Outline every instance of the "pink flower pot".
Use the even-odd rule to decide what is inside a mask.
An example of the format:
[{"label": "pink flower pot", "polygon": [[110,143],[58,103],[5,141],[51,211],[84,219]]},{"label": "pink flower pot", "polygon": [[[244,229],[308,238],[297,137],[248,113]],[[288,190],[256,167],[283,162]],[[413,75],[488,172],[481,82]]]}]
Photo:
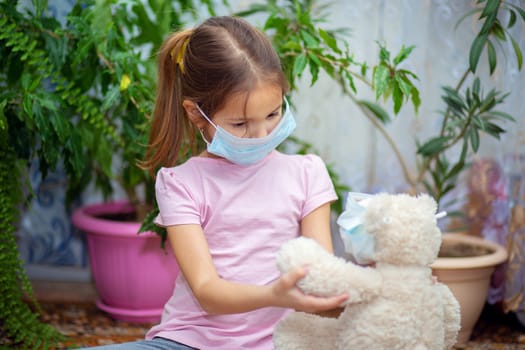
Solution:
[{"label": "pink flower pot", "polygon": [[120,222],[97,217],[102,215],[133,212],[133,207],[125,202],[112,202],[87,206],[78,209],[74,212],[72,220],[74,225],[87,235],[88,250],[91,270],[99,298],[96,303],[98,307],[116,319],[132,322],[159,322],[164,305],[172,294],[179,269],[168,243],[164,251],[160,246],[160,238],[153,232],[138,233],[140,222]]}]

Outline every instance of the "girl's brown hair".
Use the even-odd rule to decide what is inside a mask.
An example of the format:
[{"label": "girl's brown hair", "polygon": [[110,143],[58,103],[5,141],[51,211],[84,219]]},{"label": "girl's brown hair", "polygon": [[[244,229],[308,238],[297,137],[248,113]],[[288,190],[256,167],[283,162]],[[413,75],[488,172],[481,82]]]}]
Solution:
[{"label": "girl's brown hair", "polygon": [[266,36],[243,19],[225,16],[210,18],[194,29],[190,29],[171,34],[165,41],[160,49],[158,59],[158,87],[148,147],[142,167],[154,175],[155,171],[160,167],[168,167],[176,165],[180,153],[195,149],[197,131],[188,118],[182,104],[183,100],[187,99],[197,103],[210,116],[220,109],[227,98],[237,93],[244,92],[248,93],[260,82],[267,82],[282,87],[283,94],[287,92],[288,86],[277,54]]}]

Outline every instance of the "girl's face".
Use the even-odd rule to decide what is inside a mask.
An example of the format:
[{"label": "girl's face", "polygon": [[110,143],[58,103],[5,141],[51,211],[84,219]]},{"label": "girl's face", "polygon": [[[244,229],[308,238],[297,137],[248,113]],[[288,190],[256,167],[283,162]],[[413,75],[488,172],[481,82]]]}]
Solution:
[{"label": "girl's face", "polygon": [[[267,83],[265,84],[260,84],[249,94],[241,94],[235,95],[227,100],[222,108],[210,117],[214,123],[233,135],[245,138],[259,138],[268,135],[278,124],[282,116],[282,108],[283,102],[282,89],[276,85]],[[215,133],[215,128],[207,121],[202,129],[208,140],[212,139]]]}]

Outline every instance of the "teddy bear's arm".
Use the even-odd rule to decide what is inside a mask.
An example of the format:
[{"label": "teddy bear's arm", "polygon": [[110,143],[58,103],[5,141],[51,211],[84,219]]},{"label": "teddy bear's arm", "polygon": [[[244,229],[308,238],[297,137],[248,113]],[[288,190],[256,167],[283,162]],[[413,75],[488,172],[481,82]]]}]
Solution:
[{"label": "teddy bear's arm", "polygon": [[308,273],[298,284],[299,288],[306,293],[322,296],[332,296],[347,293],[349,297],[346,303],[351,303],[365,301],[369,300],[377,296],[381,287],[381,276],[375,269],[359,266],[338,257],[332,255],[312,239],[301,237],[286,243],[281,249],[277,258],[277,263],[281,272],[286,272],[292,269],[305,266],[308,268]]}]

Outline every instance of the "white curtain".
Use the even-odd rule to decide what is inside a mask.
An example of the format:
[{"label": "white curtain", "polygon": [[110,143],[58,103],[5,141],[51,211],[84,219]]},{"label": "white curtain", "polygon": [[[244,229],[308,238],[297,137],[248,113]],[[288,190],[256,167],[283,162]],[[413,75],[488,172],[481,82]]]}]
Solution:
[{"label": "white curtain", "polygon": [[[470,44],[480,25],[471,17],[461,23],[456,30],[455,26],[460,16],[473,8],[475,1],[439,0],[371,0],[343,1],[332,1],[329,25],[333,27],[351,27],[350,47],[358,61],[365,61],[373,65],[377,63],[378,41],[383,42],[394,55],[403,46],[416,45],[415,49],[403,65],[418,75],[417,86],[420,90],[422,103],[417,117],[410,103],[405,105],[392,124],[387,126],[387,130],[396,142],[409,166],[415,172],[415,138],[426,139],[439,131],[441,116],[437,111],[444,109],[441,86],[455,86],[467,68]],[[307,76],[295,97],[298,126],[296,134],[301,138],[312,143],[327,162],[332,164],[343,181],[357,191],[380,189],[393,191],[404,186],[404,182],[399,164],[388,144],[348,97],[342,95],[338,86],[325,76],[311,88]],[[485,55],[481,57],[479,69],[486,92],[492,88],[511,93],[504,105],[500,105],[499,109],[512,115],[517,119],[516,123],[505,123],[506,133],[498,142],[487,135],[483,135],[479,155],[500,158],[507,153],[525,151],[525,68],[520,73],[510,43],[498,49],[498,67],[493,76],[488,76],[488,63]],[[521,23],[512,28],[511,32],[525,53],[525,25]],[[373,96],[367,87],[357,83],[358,98],[373,100]],[[512,1],[517,5],[525,5],[524,1]],[[387,110],[392,111],[391,106],[386,105]]]}]

